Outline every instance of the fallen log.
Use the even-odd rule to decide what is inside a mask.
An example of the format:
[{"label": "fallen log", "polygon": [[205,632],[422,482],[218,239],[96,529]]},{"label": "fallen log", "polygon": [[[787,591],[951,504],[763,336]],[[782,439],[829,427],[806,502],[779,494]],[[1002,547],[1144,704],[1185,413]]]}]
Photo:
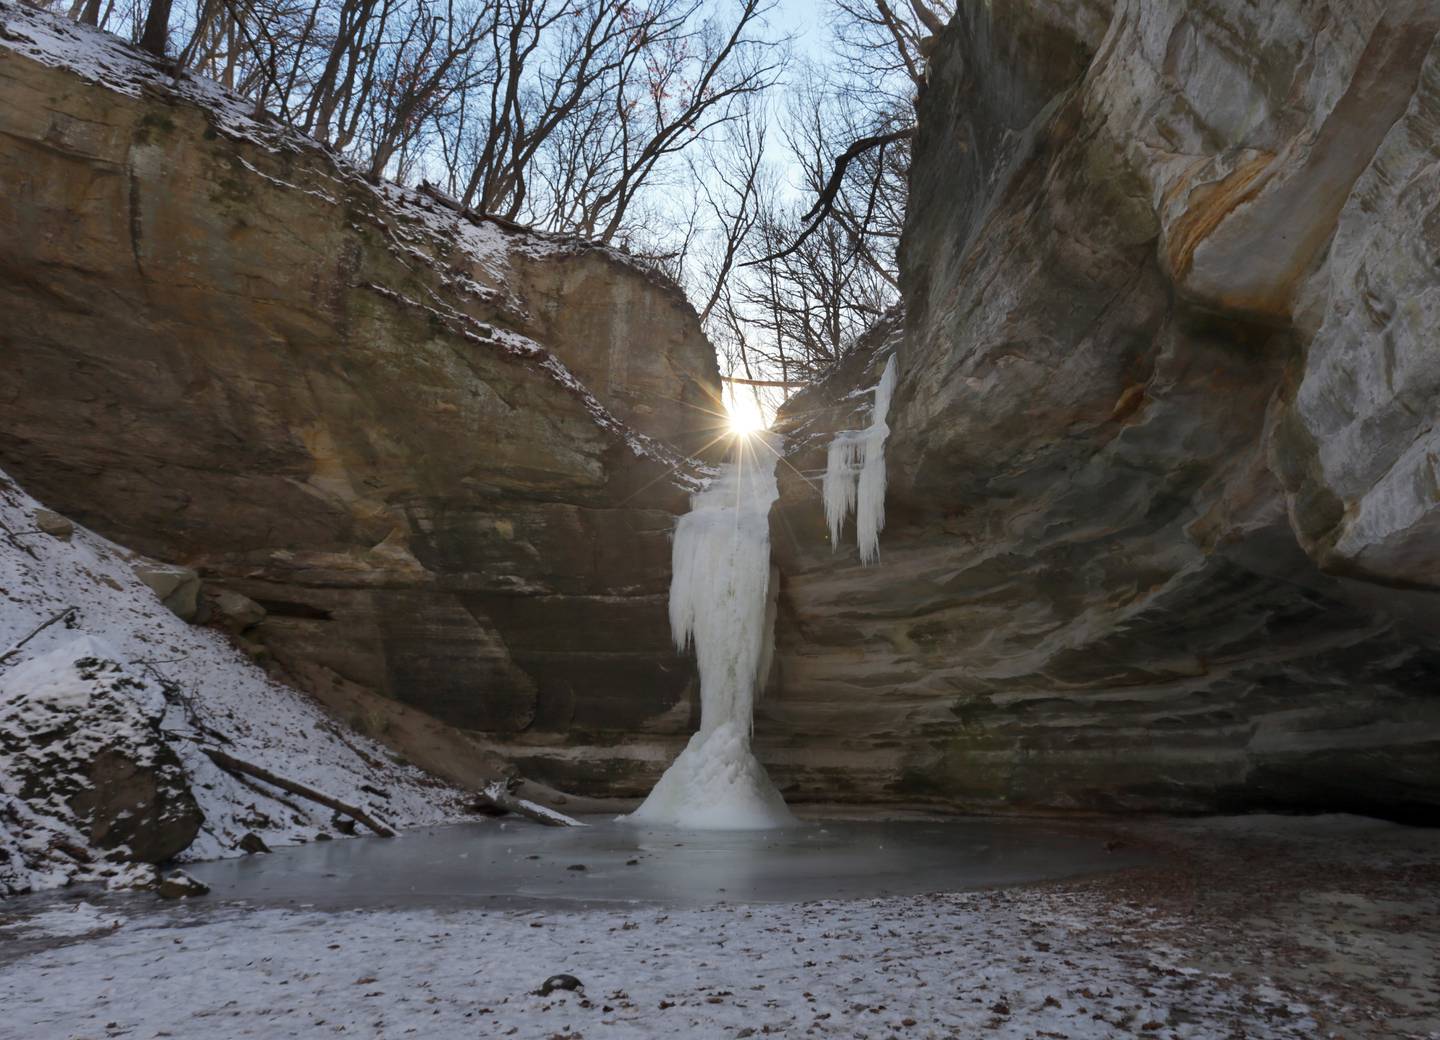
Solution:
[{"label": "fallen log", "polygon": [[580,821],[557,811],[513,795],[505,781],[494,781],[486,786],[479,794],[481,801],[497,809],[525,817],[546,826],[574,827],[587,826]]},{"label": "fallen log", "polygon": [[78,608],[69,606],[42,623],[15,644],[11,648],[0,654],[0,664],[19,653],[25,645],[50,626],[62,621],[69,627],[74,627],[73,623],[78,614]]},{"label": "fallen log", "polygon": [[299,783],[277,775],[263,768],[236,758],[217,749],[200,748],[219,767],[233,774],[251,776],[273,786],[350,816],[364,825],[377,835],[384,837],[392,837],[396,834],[392,829],[377,821],[363,810]]},{"label": "fallen log", "polygon": [[801,388],[810,386],[812,382],[806,381],[762,380],[725,376],[721,376],[722,382],[741,385],[763,387],[786,388]]}]

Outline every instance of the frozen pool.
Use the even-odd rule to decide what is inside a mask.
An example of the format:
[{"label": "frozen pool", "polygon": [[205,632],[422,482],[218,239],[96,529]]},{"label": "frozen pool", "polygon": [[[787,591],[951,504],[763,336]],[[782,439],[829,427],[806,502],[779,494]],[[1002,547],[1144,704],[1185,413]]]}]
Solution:
[{"label": "frozen pool", "polygon": [[510,819],[413,831],[393,839],[370,838],[317,843],[249,857],[190,865],[188,871],[212,887],[212,900],[242,900],[255,905],[308,905],[324,909],[396,907],[509,907],[563,903],[697,906],[722,902],[786,902],[959,890],[1061,878],[1118,868],[1140,860],[1132,850],[1107,851],[1105,834],[1040,822],[966,818],[939,820],[824,821],[782,831],[702,832],[647,828],[590,817],[586,828],[560,829]]}]

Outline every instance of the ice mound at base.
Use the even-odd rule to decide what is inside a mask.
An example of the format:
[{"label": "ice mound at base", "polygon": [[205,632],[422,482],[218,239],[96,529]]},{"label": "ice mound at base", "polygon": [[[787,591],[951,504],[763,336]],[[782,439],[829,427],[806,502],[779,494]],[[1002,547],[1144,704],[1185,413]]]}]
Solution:
[{"label": "ice mound at base", "polygon": [[778,493],[774,471],[778,446],[764,434],[737,440],[732,459],[705,490],[693,497],[691,511],[679,520],[673,541],[670,610],[672,632],[678,650],[694,644],[701,684],[701,726],[637,811],[624,819],[643,824],[703,829],[742,829],[782,827],[796,822],[751,749],[754,699],[770,665],[774,622],[768,512]]},{"label": "ice mound at base", "polygon": [[750,748],[749,736],[734,722],[726,722],[708,734],[696,733],[641,806],[626,819],[635,823],[717,830],[763,829],[789,826],[797,822]]}]

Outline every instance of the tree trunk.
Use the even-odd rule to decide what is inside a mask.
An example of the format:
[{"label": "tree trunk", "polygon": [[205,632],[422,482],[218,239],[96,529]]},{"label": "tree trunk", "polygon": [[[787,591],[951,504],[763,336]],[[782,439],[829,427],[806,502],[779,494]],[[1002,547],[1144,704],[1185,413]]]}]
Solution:
[{"label": "tree trunk", "polygon": [[151,0],[140,45],[145,50],[158,57],[165,57],[173,0]]}]

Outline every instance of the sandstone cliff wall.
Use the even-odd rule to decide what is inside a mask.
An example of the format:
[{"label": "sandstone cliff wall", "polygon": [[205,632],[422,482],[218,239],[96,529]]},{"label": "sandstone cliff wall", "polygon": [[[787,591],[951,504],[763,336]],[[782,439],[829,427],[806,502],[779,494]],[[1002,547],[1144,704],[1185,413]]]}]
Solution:
[{"label": "sandstone cliff wall", "polygon": [[[788,796],[1004,810],[1343,808],[1433,819],[1440,801],[1440,498],[1435,430],[1440,292],[1438,3],[995,0],[968,5],[935,45],[921,106],[902,273],[905,316],[883,324],[850,362],[786,409],[791,458],[773,531],[782,584],[777,660],[756,722],[761,755]],[[664,609],[669,532],[686,494],[665,472],[709,438],[714,357],[680,295],[615,254],[460,220],[434,200],[360,182],[328,156],[200,83],[170,81],[124,47],[0,1],[0,359],[0,461],[43,500],[127,545],[202,569],[213,587],[245,594],[267,611],[243,638],[335,706],[465,759],[468,745],[364,696],[376,689],[475,734],[540,780],[593,793],[643,792],[692,724],[693,670],[670,648]],[[829,434],[865,423],[863,394],[895,349],[902,377],[891,414],[889,523],[876,569],[828,546],[816,487]]]},{"label": "sandstone cliff wall", "polygon": [[[1440,499],[1436,473],[1440,449],[1440,3],[1406,3],[1000,0],[967,5],[936,44],[921,105],[902,267],[906,320],[885,349],[898,349],[902,376],[891,414],[889,523],[878,568],[860,569],[853,548],[831,556],[815,491],[789,473],[775,533],[784,581],[776,690],[758,727],[796,790],[834,787],[963,806],[1048,809],[1348,808],[1432,819],[1440,806]],[[797,466],[815,475],[829,431],[862,423],[849,392],[876,380],[879,353],[863,355],[786,409]]]},{"label": "sandstone cliff wall", "polygon": [[634,781],[609,747],[646,728],[680,736],[689,724],[692,667],[671,648],[665,610],[672,517],[687,507],[684,457],[708,441],[719,384],[713,351],[679,290],[614,252],[463,220],[432,198],[366,183],[318,148],[198,80],[173,81],[113,38],[8,3],[0,4],[0,415],[0,462],[50,506],[139,551],[199,568],[211,586],[245,594],[267,612],[244,636],[260,654],[339,705],[361,703],[360,688],[383,691],[454,726],[525,744],[602,747],[606,759],[590,768],[599,785],[643,790],[653,766]]}]

